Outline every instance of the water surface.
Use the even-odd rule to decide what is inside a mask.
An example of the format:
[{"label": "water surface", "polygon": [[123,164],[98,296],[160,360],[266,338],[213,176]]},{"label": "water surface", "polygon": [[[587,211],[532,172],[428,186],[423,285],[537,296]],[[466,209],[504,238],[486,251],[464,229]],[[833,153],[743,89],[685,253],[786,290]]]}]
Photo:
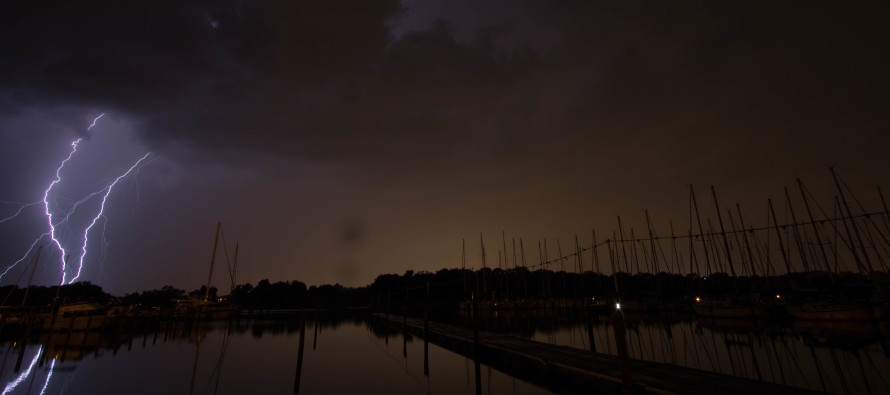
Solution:
[{"label": "water surface", "polygon": [[[174,394],[294,394],[300,334],[298,317],[275,320],[243,320],[239,322],[164,323],[138,328],[122,328],[117,332],[133,332],[124,334],[75,333],[33,337],[30,344],[23,345],[20,339],[0,342],[4,360],[0,378],[5,386],[3,394],[85,394],[108,393],[147,394],[167,393]],[[428,345],[428,375],[424,374],[424,342],[418,338],[372,324],[364,318],[307,318],[305,325],[303,361],[298,393],[309,394],[361,393],[366,394],[476,394],[474,361],[432,344]],[[479,377],[482,393],[549,394],[546,390],[507,375],[482,364]],[[19,371],[14,368],[20,358]]]}]

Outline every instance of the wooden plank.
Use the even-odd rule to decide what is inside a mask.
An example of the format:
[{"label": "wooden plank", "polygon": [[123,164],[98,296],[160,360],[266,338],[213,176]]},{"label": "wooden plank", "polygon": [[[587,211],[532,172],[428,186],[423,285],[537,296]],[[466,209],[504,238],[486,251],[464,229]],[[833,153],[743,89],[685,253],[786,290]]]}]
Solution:
[{"label": "wooden plank", "polygon": [[[479,350],[475,349],[472,329],[443,323],[429,321],[428,326],[430,342],[472,358],[477,356],[481,362],[528,381],[562,392],[575,392],[620,393],[620,375],[617,357],[570,347],[548,344],[506,335],[483,331],[479,331]],[[637,393],[662,394],[748,394],[753,393],[814,394],[818,392],[673,365],[636,360],[631,360],[631,369]],[[405,329],[416,335],[423,336],[423,320],[394,315],[374,314],[376,318],[388,325],[400,330]],[[403,321],[407,327],[403,329]]]}]

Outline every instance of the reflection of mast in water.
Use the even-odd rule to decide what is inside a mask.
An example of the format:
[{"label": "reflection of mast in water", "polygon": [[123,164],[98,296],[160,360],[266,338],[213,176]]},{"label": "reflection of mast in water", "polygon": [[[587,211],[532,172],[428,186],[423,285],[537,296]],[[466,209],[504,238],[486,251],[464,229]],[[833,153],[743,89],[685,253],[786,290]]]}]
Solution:
[{"label": "reflection of mast in water", "polygon": [[190,388],[189,395],[193,394],[194,387],[194,383],[196,374],[200,349],[201,339],[201,334],[199,333],[197,337],[196,344],[196,351],[193,365],[193,369],[191,377]]}]

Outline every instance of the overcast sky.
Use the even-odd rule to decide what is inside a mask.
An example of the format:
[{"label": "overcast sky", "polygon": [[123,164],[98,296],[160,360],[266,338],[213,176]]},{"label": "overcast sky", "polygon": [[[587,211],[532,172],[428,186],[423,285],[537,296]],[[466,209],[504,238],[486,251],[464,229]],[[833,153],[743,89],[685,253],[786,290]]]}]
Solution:
[{"label": "overcast sky", "polygon": [[[229,258],[239,242],[238,282],[297,280],[312,284],[366,285],[379,274],[460,266],[461,240],[467,238],[468,265],[479,267],[479,233],[485,235],[488,263],[495,266],[503,230],[510,251],[512,238],[523,237],[529,261],[537,261],[537,240],[572,249],[576,233],[588,245],[592,228],[607,238],[617,226],[616,218],[645,229],[644,208],[663,234],[670,220],[685,233],[688,226],[688,184],[694,184],[704,200],[712,183],[728,206],[740,201],[751,225],[765,224],[766,198],[780,199],[799,176],[830,205],[834,193],[828,166],[835,166],[868,206],[879,207],[875,185],[890,185],[888,3],[669,1],[365,1],[230,1],[74,2],[4,1],[0,17],[0,217],[7,218],[31,201],[18,217],[0,223],[0,262],[4,268],[17,261],[49,226],[42,198],[76,138],[84,138],[48,197],[56,221],[80,199],[105,187],[149,151],[149,158],[110,192],[103,216],[91,231],[81,278],[118,294],[170,285],[194,290],[206,281],[216,223],[222,221]],[[98,211],[98,200],[83,203],[59,229],[56,239],[78,260],[84,231]],[[60,282],[61,253],[45,238],[36,282],[47,284]],[[227,290],[225,255],[220,247],[213,282]],[[21,263],[0,280],[0,285],[10,284],[25,273]]]}]

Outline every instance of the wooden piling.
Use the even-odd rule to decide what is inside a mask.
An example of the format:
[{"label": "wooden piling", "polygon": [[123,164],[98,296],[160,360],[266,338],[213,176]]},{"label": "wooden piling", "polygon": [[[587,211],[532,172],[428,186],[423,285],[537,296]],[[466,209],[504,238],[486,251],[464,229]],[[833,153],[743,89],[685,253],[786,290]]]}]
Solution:
[{"label": "wooden piling", "polygon": [[424,344],[424,375],[429,378],[429,357],[428,342],[429,338],[428,333],[429,324],[428,320],[429,310],[430,284],[427,280],[426,287],[426,298],[424,316],[424,330],[423,334]]},{"label": "wooden piling", "polygon": [[301,314],[300,323],[300,331],[298,351],[298,358],[297,362],[294,386],[294,394],[298,394],[300,386],[301,378],[301,374],[303,362],[303,358],[305,335],[305,319],[306,311],[304,306]]},{"label": "wooden piling", "polygon": [[632,394],[633,385],[629,359],[627,348],[625,324],[623,314],[620,309],[616,309],[612,315],[612,323],[614,332],[620,372],[622,384],[622,389],[625,394]]}]

